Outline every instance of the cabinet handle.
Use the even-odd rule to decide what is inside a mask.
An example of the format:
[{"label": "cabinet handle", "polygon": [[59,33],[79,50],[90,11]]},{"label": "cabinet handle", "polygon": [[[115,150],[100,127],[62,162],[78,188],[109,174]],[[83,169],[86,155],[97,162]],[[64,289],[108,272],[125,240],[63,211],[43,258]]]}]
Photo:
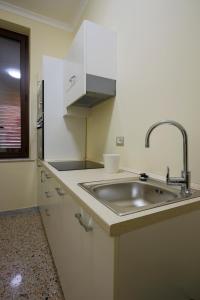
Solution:
[{"label": "cabinet handle", "polygon": [[77,213],[73,216],[75,216],[75,218],[77,218],[80,224],[85,230],[87,232],[94,230],[92,229],[94,228],[90,225],[90,221],[89,220],[88,224],[85,224],[83,220],[82,215],[81,213]]},{"label": "cabinet handle", "polygon": [[46,191],[48,192],[45,192],[45,194],[47,198],[51,198],[52,197],[50,192]]},{"label": "cabinet handle", "polygon": [[72,75],[69,79],[69,82],[72,84],[74,84],[76,79],[76,75]]},{"label": "cabinet handle", "polygon": [[45,209],[45,213],[47,217],[48,216],[49,218],[50,214],[48,209]]},{"label": "cabinet handle", "polygon": [[69,78],[68,83],[69,81],[69,86],[66,91],[68,92],[71,88],[75,85],[77,77],[76,75],[73,75]]},{"label": "cabinet handle", "polygon": [[65,195],[65,192],[60,188],[55,188],[56,191],[59,196],[61,196]]},{"label": "cabinet handle", "polygon": [[45,173],[45,177],[48,179],[51,179],[52,177],[47,173]]},{"label": "cabinet handle", "polygon": [[41,178],[41,183],[44,183],[44,176],[43,176],[45,172],[42,170],[41,172],[41,176],[40,180]]}]

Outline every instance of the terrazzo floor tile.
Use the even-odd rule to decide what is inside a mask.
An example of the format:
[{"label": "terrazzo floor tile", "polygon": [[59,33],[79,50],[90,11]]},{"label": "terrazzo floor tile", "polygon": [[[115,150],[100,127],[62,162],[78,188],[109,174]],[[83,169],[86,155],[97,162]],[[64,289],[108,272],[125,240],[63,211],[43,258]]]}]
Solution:
[{"label": "terrazzo floor tile", "polygon": [[65,300],[61,289],[56,271],[48,244],[43,228],[39,212],[36,210],[27,210],[16,214],[8,215],[0,215],[0,299],[5,300],[27,300]]}]

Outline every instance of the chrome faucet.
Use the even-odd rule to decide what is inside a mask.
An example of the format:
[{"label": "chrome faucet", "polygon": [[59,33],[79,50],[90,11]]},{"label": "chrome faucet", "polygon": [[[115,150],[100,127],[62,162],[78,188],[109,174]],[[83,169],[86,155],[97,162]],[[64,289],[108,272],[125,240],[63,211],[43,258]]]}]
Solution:
[{"label": "chrome faucet", "polygon": [[174,185],[181,186],[181,194],[185,195],[189,195],[191,194],[190,187],[190,173],[188,170],[188,140],[187,133],[183,126],[177,122],[169,120],[165,121],[163,121],[156,123],[155,123],[151,126],[147,132],[145,139],[145,147],[149,149],[150,143],[149,143],[151,132],[157,127],[165,124],[172,125],[176,127],[181,131],[183,138],[183,170],[181,173],[181,177],[170,177],[170,171],[168,166],[167,168],[166,183],[169,185]]}]

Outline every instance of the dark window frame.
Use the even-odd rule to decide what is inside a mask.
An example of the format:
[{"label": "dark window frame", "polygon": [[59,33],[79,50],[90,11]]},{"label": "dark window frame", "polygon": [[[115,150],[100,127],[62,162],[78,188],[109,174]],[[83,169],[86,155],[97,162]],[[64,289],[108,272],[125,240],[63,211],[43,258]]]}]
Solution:
[{"label": "dark window frame", "polygon": [[0,159],[29,158],[29,37],[26,35],[18,33],[1,28],[0,29],[0,36],[20,42],[20,70],[21,74],[20,85],[20,93],[21,115],[21,149],[10,149],[5,152],[0,152]]}]

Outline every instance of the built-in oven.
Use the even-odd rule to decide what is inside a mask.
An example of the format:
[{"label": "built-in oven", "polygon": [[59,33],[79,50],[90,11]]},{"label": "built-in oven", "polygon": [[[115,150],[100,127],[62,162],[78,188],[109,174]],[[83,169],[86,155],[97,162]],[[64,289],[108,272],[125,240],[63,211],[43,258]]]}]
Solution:
[{"label": "built-in oven", "polygon": [[42,80],[42,81],[38,83],[37,102],[37,156],[38,158],[43,160],[44,158],[44,80]]}]

